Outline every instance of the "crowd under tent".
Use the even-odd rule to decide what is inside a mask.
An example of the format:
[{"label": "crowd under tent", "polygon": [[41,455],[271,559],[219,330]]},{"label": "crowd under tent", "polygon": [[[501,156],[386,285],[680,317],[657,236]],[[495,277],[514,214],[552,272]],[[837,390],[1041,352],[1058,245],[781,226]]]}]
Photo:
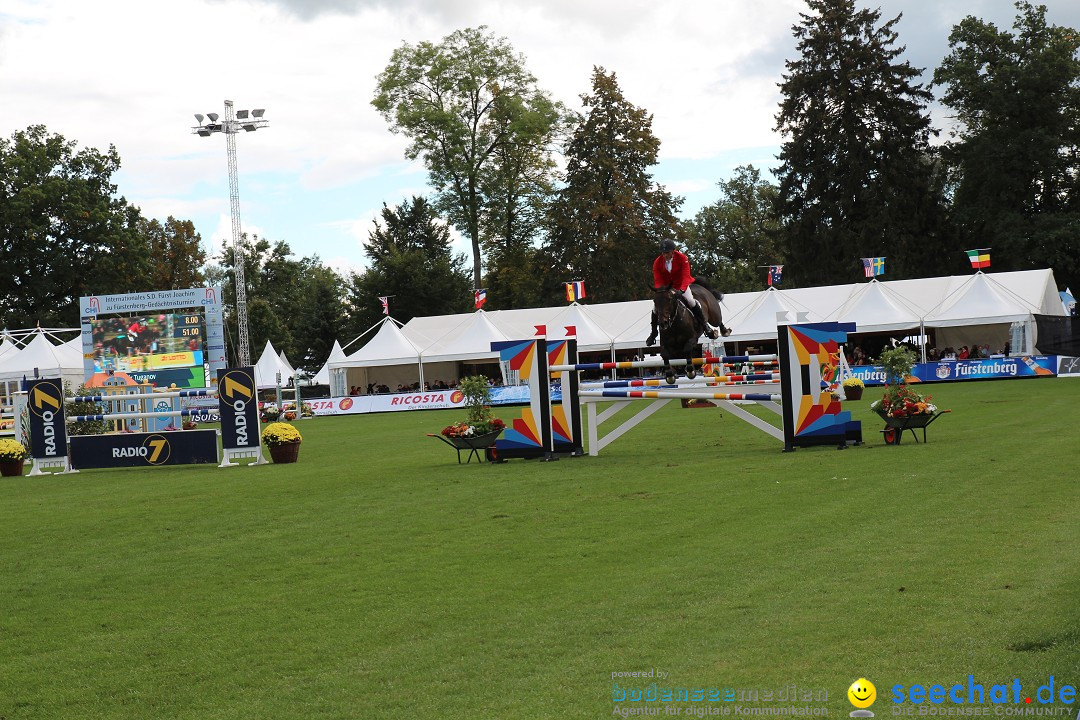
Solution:
[{"label": "crowd under tent", "polygon": [[425,375],[431,383],[457,376],[457,362],[462,364],[461,374],[465,376],[481,374],[497,380],[502,374],[499,363],[499,352],[490,350],[491,343],[522,338],[507,336],[494,324],[485,311],[479,310],[469,316],[465,322],[449,331],[420,353]]},{"label": "crowd under tent", "polygon": [[421,365],[419,348],[407,337],[394,319],[387,316],[377,324],[378,330],[360,349],[338,360],[328,360],[327,367],[329,371],[332,396],[350,395],[356,387],[361,394],[367,394],[368,385],[385,386],[392,391],[399,385],[423,384],[423,369]]}]

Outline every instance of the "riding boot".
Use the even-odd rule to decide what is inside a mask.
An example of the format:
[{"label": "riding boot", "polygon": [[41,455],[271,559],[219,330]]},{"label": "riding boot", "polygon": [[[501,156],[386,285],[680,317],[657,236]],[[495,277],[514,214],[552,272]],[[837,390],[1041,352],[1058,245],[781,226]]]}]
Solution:
[{"label": "riding boot", "polygon": [[719,338],[719,331],[708,323],[705,319],[702,306],[699,302],[692,309],[695,318],[703,328],[705,333],[709,338],[714,339]]}]

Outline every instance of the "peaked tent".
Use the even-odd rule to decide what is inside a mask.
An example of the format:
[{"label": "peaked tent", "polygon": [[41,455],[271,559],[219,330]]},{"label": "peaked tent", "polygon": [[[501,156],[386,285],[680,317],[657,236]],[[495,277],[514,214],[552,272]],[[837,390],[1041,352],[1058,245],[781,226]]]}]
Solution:
[{"label": "peaked tent", "polygon": [[873,279],[868,282],[856,284],[849,296],[841,306],[827,316],[830,321],[856,323],[859,333],[901,331],[919,329],[926,310],[916,306],[878,280]]},{"label": "peaked tent", "polygon": [[774,286],[759,292],[755,298],[741,310],[729,317],[725,317],[725,325],[730,326],[734,332],[723,341],[738,342],[765,340],[775,340],[777,333],[777,313],[787,313],[790,322],[796,322],[800,313],[805,313],[809,322],[816,322],[822,319],[820,315],[795,300],[789,291],[780,290]]},{"label": "peaked tent", "polygon": [[76,356],[70,349],[52,344],[43,332],[37,332],[31,341],[18,351],[10,350],[0,358],[0,381],[8,381],[35,378],[35,369],[39,378],[61,378],[75,388],[82,384],[84,376],[81,347]]},{"label": "peaked tent", "polygon": [[293,378],[295,373],[287,364],[283,363],[272,345],[271,341],[267,340],[264,350],[254,368],[255,380],[257,389],[272,389],[278,386],[277,374],[280,373],[280,383],[284,388],[288,383],[289,379]]},{"label": "peaked tent", "polygon": [[963,345],[973,345],[988,340],[993,344],[990,349],[994,353],[1012,339],[1011,326],[1018,322],[1025,328],[1023,346],[1012,348],[1015,353],[1034,353],[1034,316],[1040,309],[985,273],[980,271],[960,282],[939,305],[929,311],[924,320],[925,326],[936,330],[937,346],[958,348]]},{"label": "peaked tent", "polygon": [[479,361],[497,359],[499,353],[490,349],[491,342],[511,340],[492,323],[485,311],[479,310],[470,315],[467,320],[444,335],[429,346],[420,350],[424,364],[432,363],[465,361]]},{"label": "peaked tent", "polygon": [[[337,360],[328,360],[327,367],[331,377],[331,387],[347,395],[351,387],[359,387],[363,393],[369,384],[385,385],[392,391],[400,384],[423,383],[422,368],[420,364],[420,352],[416,345],[406,337],[394,319],[387,317],[380,322],[379,329],[364,346],[355,352]],[[335,376],[341,377],[340,382]]]},{"label": "peaked tent", "polygon": [[611,351],[614,338],[598,325],[588,307],[574,302],[553,318],[547,329],[549,339],[560,340],[565,338],[565,326],[574,326],[579,352]]},{"label": "peaked tent", "polygon": [[335,340],[334,344],[327,360],[317,373],[314,376],[312,380],[314,384],[321,385],[330,385],[330,363],[345,359],[346,355],[339,342]]}]

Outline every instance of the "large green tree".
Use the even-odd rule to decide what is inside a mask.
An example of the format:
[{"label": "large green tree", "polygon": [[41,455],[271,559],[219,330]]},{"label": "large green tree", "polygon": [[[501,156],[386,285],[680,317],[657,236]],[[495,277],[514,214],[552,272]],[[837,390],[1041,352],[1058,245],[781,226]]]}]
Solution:
[{"label": "large green tree", "polygon": [[137,227],[139,234],[147,244],[152,258],[150,284],[154,289],[179,289],[201,287],[206,280],[203,271],[207,258],[200,235],[196,232],[193,223],[169,216],[164,223],[157,220],[140,218]]},{"label": "large green tree", "polygon": [[[437,191],[436,205],[472,243],[474,285],[481,287],[483,265],[481,248],[486,211],[505,206],[506,196],[492,198],[491,194],[509,189],[513,206],[521,204],[521,189],[528,189],[528,182],[514,187],[514,176],[532,171],[534,162],[546,168],[544,148],[559,114],[557,105],[538,89],[535,78],[526,70],[524,59],[502,38],[497,38],[483,26],[456,31],[437,44],[424,41],[414,46],[407,43],[395,50],[386,68],[378,76],[373,104],[389,124],[392,131],[410,138],[407,156],[424,160],[432,185]],[[491,219],[492,238],[501,236],[494,230],[504,218]]]},{"label": "large green tree", "polygon": [[888,256],[888,277],[899,278],[940,272],[937,258],[941,244],[947,241],[940,191],[929,142],[932,133],[926,107],[932,95],[915,81],[921,71],[897,59],[904,48],[896,46],[898,17],[881,24],[878,10],[856,10],[854,0],[807,0],[810,11],[793,30],[800,56],[788,62],[781,86],[782,98],[776,128],[785,138],[775,173],[779,181],[777,212],[782,225],[786,259],[785,284],[811,285],[850,281],[856,277],[860,257]]},{"label": "large green tree", "polygon": [[777,187],[761,179],[761,172],[752,166],[739,166],[731,179],[719,183],[722,198],[698,212],[692,220],[685,223],[687,250],[695,276],[705,279],[717,290],[725,292],[746,292],[760,290],[766,280],[767,266],[785,263],[779,245],[778,226],[773,213]]},{"label": "large green tree", "polygon": [[658,253],[659,242],[665,238],[679,239],[681,230],[676,214],[682,202],[653,181],[649,168],[657,162],[660,140],[652,133],[652,115],[626,100],[614,74],[595,66],[592,77],[592,93],[581,96],[588,113],[574,131],[566,149],[567,164],[565,186],[558,191],[547,217],[548,234],[543,250],[543,267],[547,284],[547,300],[555,303],[562,295],[563,282],[578,279],[585,280],[588,297],[598,303],[639,299],[652,282],[651,265]]},{"label": "large green tree", "polygon": [[473,307],[470,280],[465,269],[465,255],[453,253],[450,235],[446,225],[439,220],[432,206],[422,197],[414,197],[395,207],[383,206],[381,218],[370,233],[364,252],[371,264],[364,272],[351,275],[349,295],[350,316],[346,330],[354,337],[371,327],[383,316],[379,297],[390,297],[390,314],[402,324],[417,316],[438,315],[465,312]]},{"label": "large green tree", "polygon": [[77,148],[76,143],[36,125],[0,141],[0,263],[6,271],[0,276],[0,312],[8,327],[30,326],[38,322],[47,325],[75,325],[79,318],[78,298],[87,295],[151,290],[151,251],[138,232],[140,217],[137,209],[118,196],[112,178],[120,166],[120,158],[112,145],[105,153],[93,148]]},{"label": "large green tree", "polygon": [[[949,166],[955,216],[963,232],[963,248],[990,247],[994,269],[1011,270],[1053,266],[1057,280],[1063,285],[1080,286],[1080,243],[1080,108],[1080,34],[1074,29],[1047,24],[1046,7],[1019,1],[1013,34],[970,16],[954,28],[949,38],[950,52],[934,75],[934,83],[944,88],[942,102],[954,110],[959,123],[943,152]],[[965,257],[957,251],[951,264],[963,268]]]}]

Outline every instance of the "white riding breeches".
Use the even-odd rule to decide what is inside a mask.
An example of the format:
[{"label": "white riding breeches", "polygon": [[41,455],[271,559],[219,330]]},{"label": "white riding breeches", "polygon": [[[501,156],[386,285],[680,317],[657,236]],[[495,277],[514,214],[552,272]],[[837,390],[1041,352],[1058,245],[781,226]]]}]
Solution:
[{"label": "white riding breeches", "polygon": [[692,308],[698,305],[698,303],[692,292],[691,288],[689,284],[685,291],[683,291],[683,297],[687,303],[688,307]]}]

